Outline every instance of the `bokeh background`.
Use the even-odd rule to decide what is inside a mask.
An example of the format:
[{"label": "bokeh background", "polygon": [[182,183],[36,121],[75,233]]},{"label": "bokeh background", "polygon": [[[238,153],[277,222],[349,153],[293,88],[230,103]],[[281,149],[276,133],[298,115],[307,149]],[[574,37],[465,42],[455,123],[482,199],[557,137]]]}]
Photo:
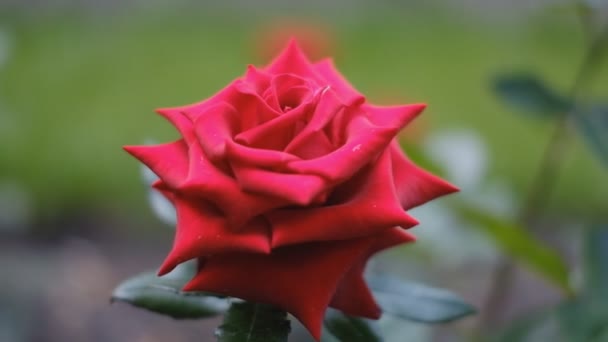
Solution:
[{"label": "bokeh background", "polygon": [[[0,0],[0,341],[214,341],[212,333],[219,320],[179,322],[121,304],[109,305],[110,292],[124,277],[158,266],[172,243],[173,230],[156,218],[149,206],[139,164],[120,149],[122,145],[171,140],[178,135],[153,109],[181,105],[204,99],[244,72],[246,64],[265,65],[291,35],[299,39],[313,59],[333,54],[338,67],[369,100],[382,105],[425,101],[430,107],[400,137],[411,157],[463,188],[462,193],[413,211],[422,224],[413,230],[420,238],[417,244],[383,254],[375,268],[388,268],[407,278],[454,290],[482,310],[477,316],[455,323],[431,327],[387,318],[380,322],[394,341],[471,341],[481,321],[496,327],[489,335],[497,337],[526,316],[561,304],[566,296],[546,275],[517,255],[517,247],[505,250],[493,232],[461,217],[457,208],[465,207],[516,220],[534,179],[556,120],[529,118],[502,102],[493,85],[497,76],[512,73],[533,73],[558,92],[566,94],[584,57],[589,37],[581,23],[581,4],[570,1],[479,0],[379,1],[203,1]],[[580,280],[583,231],[591,224],[608,222],[608,169],[582,135],[570,134],[566,139],[557,179],[531,235],[545,248],[552,249],[568,267],[568,280],[575,289]],[[506,301],[492,313],[484,311],[496,268],[506,258],[516,260]],[[602,61],[595,68],[585,89],[584,98],[608,101],[608,70]],[[542,341],[556,330],[554,322],[539,329],[530,341]],[[306,341],[307,335],[296,328],[293,341]]]}]

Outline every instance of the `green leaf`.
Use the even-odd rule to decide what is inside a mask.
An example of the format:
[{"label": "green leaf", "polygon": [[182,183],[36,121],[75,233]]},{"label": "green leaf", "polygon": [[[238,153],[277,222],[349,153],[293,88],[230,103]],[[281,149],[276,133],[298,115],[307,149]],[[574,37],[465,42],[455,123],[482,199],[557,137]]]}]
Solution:
[{"label": "green leaf", "polygon": [[528,266],[560,288],[566,293],[571,294],[572,292],[569,282],[569,274],[567,266],[560,255],[555,251],[537,239],[519,225],[511,221],[501,218],[495,216],[478,209],[466,207],[461,207],[459,210],[462,216],[470,222],[475,223],[473,226],[478,228],[494,241],[495,244],[506,253]]},{"label": "green leaf", "polygon": [[557,117],[565,114],[569,111],[570,107],[569,101],[563,98],[550,89],[540,80],[536,76],[528,74],[510,74],[497,77],[493,83],[495,93],[500,97],[502,101],[516,109],[527,113],[537,117]]},{"label": "green leaf", "polygon": [[216,316],[224,312],[228,306],[227,300],[208,293],[198,292],[184,292],[180,290],[191,278],[191,263],[179,267],[168,275],[161,277],[156,276],[154,272],[146,272],[131,278],[120,284],[112,293],[111,302],[125,302],[137,307],[158,313],[170,316],[177,319],[191,319],[211,317]]},{"label": "green leaf", "polygon": [[604,163],[608,167],[608,105],[601,106],[599,105],[580,108],[577,108],[577,112],[575,116],[577,126],[591,148]]},{"label": "green leaf", "polygon": [[338,341],[361,342],[381,342],[383,339],[378,331],[377,322],[367,319],[349,316],[348,316],[337,310],[333,309],[328,309],[325,317],[324,324],[327,329]]},{"label": "green leaf", "polygon": [[233,302],[225,316],[222,325],[216,329],[215,334],[218,342],[286,342],[291,329],[289,319],[288,321],[286,312],[269,305],[246,302]]},{"label": "green leaf", "polygon": [[412,321],[426,323],[440,323],[452,321],[475,313],[476,309],[454,293],[441,289],[429,287],[425,285],[403,281],[394,277],[384,276],[377,276],[368,278],[368,283],[373,292],[375,299],[385,312],[392,314],[398,317]]}]

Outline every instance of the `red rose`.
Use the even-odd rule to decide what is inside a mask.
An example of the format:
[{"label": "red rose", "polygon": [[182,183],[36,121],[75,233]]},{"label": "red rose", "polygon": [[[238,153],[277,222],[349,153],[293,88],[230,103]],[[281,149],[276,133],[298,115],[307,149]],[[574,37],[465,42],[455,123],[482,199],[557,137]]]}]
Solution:
[{"label": "red rose", "polygon": [[392,246],[413,241],[414,237],[404,230],[418,223],[404,211],[439,196],[456,191],[453,186],[417,167],[403,154],[394,138],[399,131],[424,109],[424,104],[384,107],[370,105],[335,69],[330,59],[312,64],[293,42],[268,66],[259,70],[251,65],[244,76],[207,100],[187,106],[157,110],[177,128],[183,138],[174,142],[155,146],[130,146],[125,149],[152,169],[161,178],[155,185],[176,207],[178,221],[174,245],[158,274],[165,274],[182,262],[198,257],[200,270],[184,290],[207,291],[278,306],[296,316],[318,340],[325,310],[329,305],[350,315],[378,318],[381,312],[362,276],[366,262],[374,253]]}]

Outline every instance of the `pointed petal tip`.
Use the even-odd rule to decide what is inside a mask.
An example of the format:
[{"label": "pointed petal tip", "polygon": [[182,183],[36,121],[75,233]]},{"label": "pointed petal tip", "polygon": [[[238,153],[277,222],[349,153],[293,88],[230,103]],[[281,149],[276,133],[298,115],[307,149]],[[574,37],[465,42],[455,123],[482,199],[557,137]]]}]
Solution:
[{"label": "pointed petal tip", "polygon": [[418,220],[410,216],[411,219],[409,220],[408,221],[406,225],[405,225],[400,226],[404,229],[409,229],[419,225],[421,223]]},{"label": "pointed petal tip", "polygon": [[186,260],[180,260],[173,255],[173,250],[166,258],[163,262],[159,269],[158,273],[158,276],[162,276],[167,274],[174,270],[179,264],[185,261]]},{"label": "pointed petal tip", "polygon": [[403,243],[412,243],[416,242],[418,238],[414,235],[411,233],[407,231],[403,231],[402,235],[401,233]]},{"label": "pointed petal tip", "polygon": [[165,263],[162,264],[157,273],[157,276],[161,277],[171,272],[175,267],[174,265],[170,264],[169,264],[165,262]]},{"label": "pointed petal tip", "polygon": [[460,188],[447,181],[440,177],[430,174],[433,176],[433,180],[436,184],[436,187],[440,189],[438,192],[439,192],[438,197],[444,196],[461,191]]},{"label": "pointed petal tip", "polygon": [[308,331],[314,339],[315,341],[319,342],[321,341],[322,331],[322,317],[321,319],[318,323],[316,319],[313,321],[310,320],[306,321],[299,319],[300,321]]},{"label": "pointed petal tip", "polygon": [[175,108],[165,107],[167,108],[158,108],[154,110],[156,113],[168,119],[178,110]]},{"label": "pointed petal tip", "polygon": [[290,36],[287,42],[287,49],[292,49],[299,50],[300,52],[302,51],[299,45],[297,38],[294,36]]},{"label": "pointed petal tip", "polygon": [[189,281],[183,286],[182,291],[188,292],[189,291],[195,291],[199,290],[199,287],[197,285],[197,281],[194,280],[196,279],[193,279]]},{"label": "pointed petal tip", "polygon": [[409,104],[404,106],[409,109],[410,112],[413,117],[417,117],[419,115],[427,108],[427,104],[425,103],[415,103],[413,104]]},{"label": "pointed petal tip", "polygon": [[272,66],[277,64],[280,61],[284,62],[289,61],[297,61],[300,63],[302,62],[310,64],[310,62],[307,56],[302,49],[296,38],[292,36],[290,37],[285,46],[281,51],[268,66],[267,68],[272,68]]},{"label": "pointed petal tip", "polygon": [[142,159],[140,158],[142,150],[147,148],[149,146],[145,145],[126,145],[121,148],[132,156],[140,160]]},{"label": "pointed petal tip", "polygon": [[157,108],[154,110],[157,114],[164,115],[168,112],[169,112],[170,108]]},{"label": "pointed petal tip", "polygon": [[334,57],[327,57],[323,58],[314,64],[316,65],[314,66],[323,65],[327,65],[335,68],[335,62],[333,58]]}]

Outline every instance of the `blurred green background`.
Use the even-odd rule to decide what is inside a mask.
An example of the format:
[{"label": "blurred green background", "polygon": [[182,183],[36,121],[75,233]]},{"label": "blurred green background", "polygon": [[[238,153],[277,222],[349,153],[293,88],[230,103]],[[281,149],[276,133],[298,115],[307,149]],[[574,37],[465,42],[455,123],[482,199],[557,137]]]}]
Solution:
[{"label": "blurred green background", "polygon": [[[571,84],[584,53],[585,39],[572,2],[482,1],[339,1],[333,2],[225,1],[220,3],[185,1],[4,1],[0,3],[0,260],[1,272],[0,313],[0,341],[54,341],[67,340],[129,341],[198,340],[199,323],[174,324],[167,320],[124,307],[111,309],[104,304],[114,283],[133,272],[158,265],[169,246],[172,232],[156,221],[146,203],[146,192],[137,162],[121,150],[121,146],[149,141],[168,141],[178,136],[171,126],[152,111],[156,108],[182,105],[204,99],[243,73],[248,63],[264,65],[277,49],[277,43],[291,31],[310,40],[316,55],[333,54],[339,69],[370,101],[375,103],[428,102],[428,110],[402,138],[410,144],[424,148],[427,139],[453,130],[471,132],[485,153],[479,183],[500,182],[512,198],[511,207],[518,208],[530,183],[553,126],[550,121],[525,119],[506,106],[492,93],[491,80],[504,71],[534,72],[564,94]],[[579,137],[574,137],[548,208],[549,221],[564,229],[564,222],[600,221],[608,219],[608,170]],[[608,92],[608,71],[604,62],[593,78],[585,97],[605,99]],[[420,340],[456,341],[445,336],[462,336],[475,322],[467,322],[443,332],[424,335]],[[465,279],[451,280],[423,274],[450,287],[471,288]],[[77,304],[62,289],[73,287],[82,297]],[[476,289],[465,294],[475,303],[482,303]],[[116,317],[139,316],[132,324],[116,321]],[[65,319],[54,311],[55,305],[64,305]],[[469,160],[464,152],[451,156],[465,163]],[[483,273],[474,285],[483,290]],[[34,324],[55,315],[50,324]],[[423,268],[424,261],[414,262],[413,269]]]}]

